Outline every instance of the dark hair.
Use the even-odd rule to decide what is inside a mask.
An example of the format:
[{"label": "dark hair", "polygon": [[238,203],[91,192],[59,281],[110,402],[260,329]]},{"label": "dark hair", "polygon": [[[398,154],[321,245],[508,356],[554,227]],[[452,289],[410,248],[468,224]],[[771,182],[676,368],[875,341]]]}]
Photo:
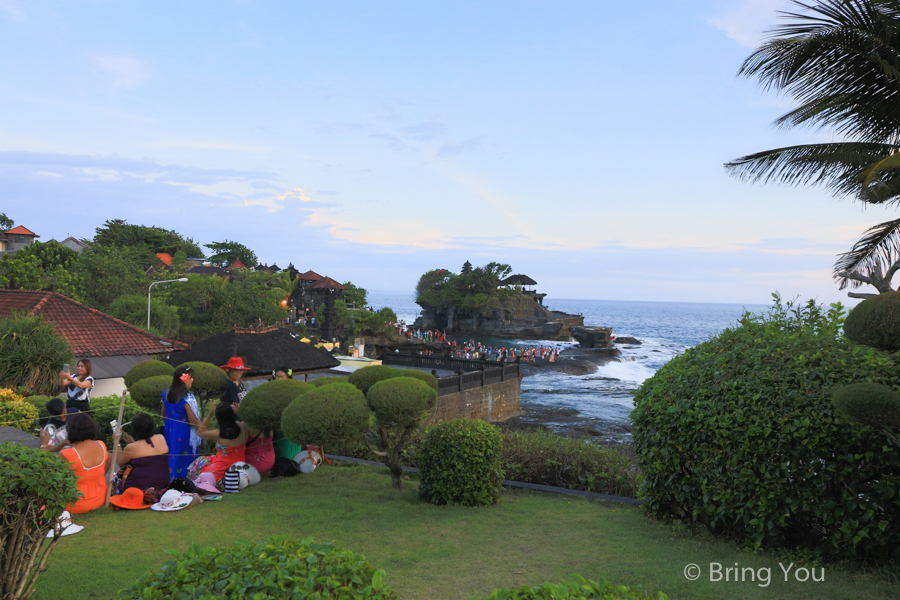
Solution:
[{"label": "dark hair", "polygon": [[273,379],[277,373],[280,372],[284,372],[290,379],[292,372],[292,370],[286,366],[280,366],[273,370]]},{"label": "dark hair", "polygon": [[[84,382],[87,378],[87,377],[91,376],[92,370],[92,365],[90,360],[85,358],[86,359],[81,359],[75,364],[82,364],[85,368],[86,372],[84,378],[78,380]],[[78,376],[75,378],[78,379]]]},{"label": "dark hair", "polygon": [[237,422],[236,416],[233,407],[226,402],[220,402],[216,408],[215,414],[218,424],[220,437],[229,440],[237,439],[241,433],[241,429]]},{"label": "dark hair", "polygon": [[145,413],[141,412],[134,416],[131,423],[134,435],[133,436],[136,441],[149,439],[156,434],[156,424],[152,417]]},{"label": "dark hair", "polygon": [[94,419],[88,414],[83,412],[78,412],[67,417],[67,431],[69,443],[73,444],[78,442],[97,439],[99,432],[98,426]]},{"label": "dark hair", "polygon": [[60,416],[64,414],[66,410],[65,404],[61,399],[57,398],[53,398],[44,405],[49,414],[54,417]]},{"label": "dark hair", "polygon": [[190,365],[184,364],[175,369],[173,376],[172,383],[166,392],[166,401],[172,404],[176,404],[188,395],[188,389],[185,382],[180,379],[185,373],[190,374],[192,371]]}]

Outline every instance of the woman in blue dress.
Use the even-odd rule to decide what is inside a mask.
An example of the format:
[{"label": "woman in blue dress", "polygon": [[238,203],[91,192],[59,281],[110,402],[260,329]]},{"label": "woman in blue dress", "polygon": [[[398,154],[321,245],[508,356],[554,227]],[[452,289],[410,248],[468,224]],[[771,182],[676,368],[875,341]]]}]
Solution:
[{"label": "woman in blue dress", "polygon": [[201,440],[195,428],[200,425],[199,410],[196,399],[190,391],[193,381],[191,366],[183,365],[174,370],[172,385],[165,390],[162,395],[165,412],[165,436],[170,455],[169,462],[171,479],[188,477],[188,468],[197,457]]}]

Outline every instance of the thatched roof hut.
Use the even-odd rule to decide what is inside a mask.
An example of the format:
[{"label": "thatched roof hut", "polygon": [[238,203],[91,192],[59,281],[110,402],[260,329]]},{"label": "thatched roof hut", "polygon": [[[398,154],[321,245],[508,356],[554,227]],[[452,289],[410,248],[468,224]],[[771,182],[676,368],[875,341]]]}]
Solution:
[{"label": "thatched roof hut", "polygon": [[530,286],[537,285],[536,281],[526,275],[519,274],[515,274],[499,282],[499,285],[503,286],[508,285],[517,285]]},{"label": "thatched roof hut", "polygon": [[175,366],[192,361],[201,361],[219,365],[226,364],[229,358],[235,356],[243,358],[245,363],[253,369],[246,374],[250,376],[266,374],[281,366],[285,366],[292,369],[294,373],[307,373],[326,370],[340,365],[340,361],[334,358],[326,351],[300,341],[300,336],[296,336],[286,329],[269,328],[261,331],[241,330],[220,334],[194,343],[190,349],[173,355],[166,362]]}]

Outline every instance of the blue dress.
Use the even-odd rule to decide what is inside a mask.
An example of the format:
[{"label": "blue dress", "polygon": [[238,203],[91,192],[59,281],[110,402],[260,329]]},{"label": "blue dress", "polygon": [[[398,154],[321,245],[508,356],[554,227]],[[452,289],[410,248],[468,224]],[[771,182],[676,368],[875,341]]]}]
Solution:
[{"label": "blue dress", "polygon": [[167,388],[162,395],[165,411],[165,438],[169,448],[169,466],[171,479],[188,477],[188,468],[196,458],[200,440],[195,429],[190,423],[187,416],[187,411],[192,410],[196,416],[198,412],[195,398],[191,392],[174,405],[166,400]]}]

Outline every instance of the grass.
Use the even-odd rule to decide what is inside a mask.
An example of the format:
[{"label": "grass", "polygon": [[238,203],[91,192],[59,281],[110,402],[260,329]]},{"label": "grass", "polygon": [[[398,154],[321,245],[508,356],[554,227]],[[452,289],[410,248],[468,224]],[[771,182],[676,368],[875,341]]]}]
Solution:
[{"label": "grass", "polygon": [[[747,598],[821,599],[900,598],[900,583],[895,574],[879,569],[865,572],[825,566],[825,583],[785,581],[777,562],[797,562],[777,556],[745,553],[726,541],[690,534],[684,526],[657,523],[645,517],[639,508],[558,495],[523,491],[505,491],[498,505],[483,508],[437,507],[417,501],[415,480],[406,483],[401,493],[391,489],[386,469],[337,463],[320,467],[314,473],[281,480],[264,479],[258,487],[175,513],[100,511],[74,518],[85,530],[60,542],[39,581],[35,600],[111,599],[146,570],[155,570],[170,557],[163,550],[183,551],[192,543],[215,546],[227,545],[238,539],[261,539],[278,534],[334,542],[367,557],[374,567],[387,571],[387,581],[404,600],[449,600],[488,595],[493,588],[540,584],[546,581],[603,576],[617,584],[638,585],[649,591],[663,590],[672,598],[730,599]],[[708,571],[697,581],[688,582],[682,573],[688,562],[702,565],[706,571],[710,562],[773,570],[768,588],[749,582],[710,582]]]}]

